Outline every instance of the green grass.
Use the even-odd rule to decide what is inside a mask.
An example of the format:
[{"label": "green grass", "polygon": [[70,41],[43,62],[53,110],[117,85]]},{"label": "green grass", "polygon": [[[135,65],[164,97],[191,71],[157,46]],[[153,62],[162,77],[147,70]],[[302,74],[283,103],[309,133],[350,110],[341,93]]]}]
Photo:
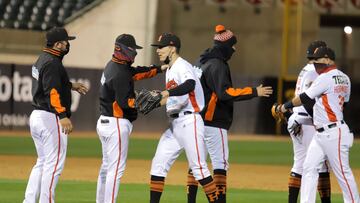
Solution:
[{"label": "green grass", "polygon": [[[56,189],[56,201],[62,203],[91,203],[95,202],[96,187],[96,183],[92,182],[62,181],[60,181]],[[255,190],[228,189],[228,195],[227,202],[232,203],[236,202],[247,203],[272,203],[287,202],[287,192]],[[121,185],[117,202],[126,203],[145,203],[149,201],[149,190],[148,185],[142,184],[124,184],[126,185]],[[24,193],[26,186],[26,181],[0,180],[0,191],[1,203],[8,203],[21,202],[23,199]],[[164,192],[161,199],[161,202],[174,203],[182,203],[186,202],[186,192],[184,186],[165,186]],[[199,188],[197,202],[200,203],[207,203],[202,189]],[[342,202],[341,196],[338,194],[333,194],[332,197],[333,203],[338,203]]]},{"label": "green grass", "polygon": [[[277,165],[292,165],[292,146],[291,142],[277,141],[229,141],[230,155],[230,163],[254,164]],[[69,136],[68,145],[68,150],[67,157],[101,157],[101,145],[98,138],[76,138]],[[35,148],[31,137],[0,137],[0,155],[36,155]],[[151,160],[155,152],[158,140],[131,138],[130,141],[128,159],[134,159]],[[360,168],[360,145],[356,142],[351,150],[350,159],[352,168]],[[186,160],[184,153],[179,158],[179,160]]]},{"label": "green grass", "polygon": [[[286,165],[290,166],[292,163],[292,147],[291,142],[277,141],[230,141],[230,163],[254,164],[277,165]],[[57,188],[56,197],[57,202],[66,203],[77,203],[94,202],[96,190],[96,183],[92,182],[60,181]],[[287,201],[287,192],[239,189],[230,189],[228,191],[228,202],[233,203],[233,202],[252,203],[256,202],[275,203]],[[101,146],[98,138],[76,138],[69,136],[67,157],[101,157]],[[0,137],[0,155],[35,155],[35,148],[31,136],[27,137]],[[26,181],[4,180],[0,180],[0,203],[8,203],[21,202],[23,198],[26,185]],[[117,202],[128,203],[135,203],[148,202],[149,196],[149,189],[147,184],[126,184],[120,186],[120,197]],[[158,140],[131,138],[130,142],[128,159],[140,159],[151,160],[155,152]],[[162,202],[175,202],[186,202],[185,186],[165,186],[165,191],[162,197]],[[360,145],[356,142],[351,150],[350,160],[353,168],[360,168]],[[341,195],[337,194],[332,194],[333,203],[338,203],[342,202]],[[201,190],[198,194],[198,203],[207,202]],[[185,160],[184,154],[178,160]]]}]

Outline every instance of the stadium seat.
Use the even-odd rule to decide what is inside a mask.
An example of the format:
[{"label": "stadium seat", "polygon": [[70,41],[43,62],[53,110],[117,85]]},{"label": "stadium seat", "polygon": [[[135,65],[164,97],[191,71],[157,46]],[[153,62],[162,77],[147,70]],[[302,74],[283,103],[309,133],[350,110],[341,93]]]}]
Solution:
[{"label": "stadium seat", "polygon": [[73,15],[78,12],[85,7],[96,0],[0,0],[0,28],[28,29],[39,30],[46,30],[56,25],[58,26],[62,26],[65,20]]}]

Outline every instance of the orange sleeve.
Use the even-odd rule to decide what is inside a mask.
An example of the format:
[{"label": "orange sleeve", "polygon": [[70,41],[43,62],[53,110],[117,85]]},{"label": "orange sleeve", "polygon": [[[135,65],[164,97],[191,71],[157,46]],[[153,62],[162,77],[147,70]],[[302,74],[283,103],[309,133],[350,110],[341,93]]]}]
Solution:
[{"label": "orange sleeve", "polygon": [[151,69],[150,71],[141,73],[136,73],[138,74],[133,75],[133,80],[135,81],[144,79],[153,77],[157,75],[157,69]]},{"label": "orange sleeve", "polygon": [[58,92],[55,88],[52,88],[50,92],[50,103],[53,108],[54,108],[56,112],[60,114],[61,113],[65,112],[66,110],[66,108],[61,105],[60,96]]},{"label": "orange sleeve", "polygon": [[226,93],[231,96],[235,97],[243,95],[251,95],[253,92],[253,88],[249,87],[241,88],[231,88],[233,87],[226,89]]},{"label": "orange sleeve", "polygon": [[128,106],[131,108],[135,108],[135,99],[133,98],[129,98],[128,101]]}]

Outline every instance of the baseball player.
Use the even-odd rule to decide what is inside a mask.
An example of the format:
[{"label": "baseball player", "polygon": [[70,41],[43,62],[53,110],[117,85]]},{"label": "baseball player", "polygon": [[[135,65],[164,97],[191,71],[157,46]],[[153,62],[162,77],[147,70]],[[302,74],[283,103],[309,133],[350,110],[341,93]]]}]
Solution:
[{"label": "baseball player", "polygon": [[[228,160],[229,154],[227,133],[232,123],[233,117],[233,105],[235,101],[247,100],[259,96],[268,97],[272,92],[272,88],[259,86],[257,87],[233,88],[228,62],[235,51],[235,45],[237,40],[233,33],[222,25],[217,25],[215,29],[214,44],[212,48],[205,50],[198,61],[195,66],[200,67],[202,71],[201,83],[204,91],[205,99],[205,108],[200,112],[205,124],[205,145],[210,156],[213,168],[214,180],[218,193],[219,202],[226,202],[226,177],[229,166]],[[188,199],[188,203],[195,203],[198,183],[194,178],[192,171],[189,170],[187,183]]]},{"label": "baseball player", "polygon": [[100,97],[100,116],[97,122],[97,132],[102,145],[102,150],[103,156],[98,178],[96,198],[96,203],[112,203],[116,202],[120,181],[125,169],[128,149],[129,137],[133,127],[132,122],[137,119],[137,111],[135,107],[135,102],[134,81],[152,77],[162,72],[161,67],[152,66],[150,67],[132,67],[131,65],[134,61],[137,54],[136,49],[142,49],[142,47],[137,45],[134,37],[129,34],[123,34],[116,37],[114,52],[112,58],[107,64],[101,78]]},{"label": "baseball player", "polygon": [[32,92],[33,100],[32,104],[34,108],[30,116],[30,129],[38,157],[36,163],[31,172],[25,193],[24,203],[33,203],[37,202],[44,203],[55,203],[55,189],[59,178],[64,166],[67,148],[67,135],[72,131],[73,127],[70,120],[71,112],[71,89],[84,95],[88,90],[82,83],[71,83],[62,62],[63,57],[70,51],[70,41],[76,38],[68,35],[67,31],[63,28],[57,27],[50,30],[46,33],[46,45],[36,62],[32,67]]},{"label": "baseball player", "polygon": [[180,40],[176,35],[169,33],[164,33],[159,38],[157,43],[152,45],[157,47],[157,53],[161,61],[170,66],[166,72],[166,90],[161,92],[162,96],[161,105],[166,105],[166,111],[169,118],[170,126],[162,135],[158,144],[155,156],[152,161],[151,171],[150,200],[151,203],[158,203],[163,191],[165,178],[172,165],[184,148],[186,155],[189,165],[192,170],[196,180],[198,180],[203,187],[209,202],[216,202],[217,198],[216,192],[216,188],[206,162],[206,155],[204,139],[204,123],[199,113],[202,109],[204,105],[203,91],[199,80],[192,65],[178,55],[181,45]]},{"label": "baseball player", "polygon": [[[290,203],[297,203],[298,196],[301,184],[301,179],[303,171],[303,165],[308,147],[316,131],[313,125],[312,115],[313,116],[312,110],[315,100],[309,104],[305,106],[301,106],[292,108],[293,113],[288,120],[287,127],[291,137],[293,145],[294,161],[290,174],[288,185],[289,190],[288,201]],[[309,88],[318,75],[313,64],[314,60],[313,55],[316,49],[323,46],[326,47],[326,43],[322,41],[314,41],[308,46],[307,53],[308,63],[301,71],[297,79],[295,95],[298,96]],[[331,193],[329,172],[325,161],[319,171],[318,189],[322,203],[330,202]]]},{"label": "baseball player", "polygon": [[285,112],[289,109],[310,102],[315,98],[314,113],[314,124],[317,131],[309,146],[303,167],[303,172],[301,188],[301,203],[314,203],[316,199],[316,188],[318,176],[318,170],[319,164],[323,162],[326,157],[333,171],[342,190],[344,203],[360,203],[357,185],[354,178],[352,171],[349,165],[349,151],[353,143],[353,136],[344,120],[343,113],[344,104],[349,102],[351,89],[351,85],[349,77],[341,71],[337,69],[335,62],[335,54],[333,50],[327,47],[319,47],[313,53],[315,70],[319,75],[310,87],[303,93],[282,105],[278,105],[276,109],[280,112]]}]

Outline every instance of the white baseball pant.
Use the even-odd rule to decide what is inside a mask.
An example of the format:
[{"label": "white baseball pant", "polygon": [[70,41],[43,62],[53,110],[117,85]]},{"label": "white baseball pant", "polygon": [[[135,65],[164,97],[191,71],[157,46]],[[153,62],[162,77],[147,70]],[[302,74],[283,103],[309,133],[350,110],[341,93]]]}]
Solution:
[{"label": "white baseball pant", "polygon": [[38,157],[36,163],[31,172],[28,182],[23,203],[36,203],[38,198],[40,203],[55,203],[55,189],[60,175],[64,167],[67,148],[67,135],[63,133],[58,117],[53,113],[41,110],[34,110],[31,114],[29,118],[31,135],[33,139]]},{"label": "white baseball pant", "polygon": [[128,150],[129,137],[132,130],[132,125],[130,121],[126,119],[111,117],[104,116],[100,116],[97,123],[97,132],[102,145],[102,153],[103,155],[102,164],[100,168],[97,185],[96,199],[96,203],[112,203],[116,202],[117,197],[120,184],[120,180],[123,174],[125,169]]},{"label": "white baseball pant", "polygon": [[[292,158],[294,159],[293,166],[291,170],[291,171],[300,175],[304,174],[303,173],[303,166],[309,145],[310,145],[311,141],[316,133],[316,129],[315,128],[312,124],[312,119],[309,117],[296,114],[298,113],[293,113],[290,117],[288,121],[288,129],[292,126],[295,121],[295,120],[300,124],[302,124],[300,134],[296,136],[292,133],[289,132],[292,140],[293,146],[294,157]],[[328,172],[329,170],[327,166],[325,160],[320,167],[318,172]]]},{"label": "white baseball pant", "polygon": [[315,203],[316,197],[316,189],[317,185],[319,164],[324,161],[326,156],[332,169],[342,190],[344,203],[360,203],[358,189],[351,169],[349,165],[349,151],[353,143],[353,134],[349,130],[348,126],[337,121],[337,127],[329,128],[325,128],[325,131],[316,133],[314,138],[310,144],[304,164],[304,170],[302,178],[301,193],[301,203]]},{"label": "white baseball pant", "polygon": [[205,136],[204,134],[206,147],[210,157],[213,169],[221,169],[228,170],[229,166],[228,160],[229,156],[229,150],[228,143],[227,130],[225,129],[209,126],[205,126]]},{"label": "white baseball pant", "polygon": [[193,174],[196,180],[200,180],[210,176],[210,172],[207,166],[206,159],[206,151],[204,139],[204,124],[202,118],[197,112],[196,114],[190,114],[181,116],[171,121],[171,127],[164,132],[159,141],[155,155],[152,161],[151,171],[150,174],[155,176],[166,177],[169,170],[176,159],[184,149],[186,154],[189,165],[193,172]]}]

